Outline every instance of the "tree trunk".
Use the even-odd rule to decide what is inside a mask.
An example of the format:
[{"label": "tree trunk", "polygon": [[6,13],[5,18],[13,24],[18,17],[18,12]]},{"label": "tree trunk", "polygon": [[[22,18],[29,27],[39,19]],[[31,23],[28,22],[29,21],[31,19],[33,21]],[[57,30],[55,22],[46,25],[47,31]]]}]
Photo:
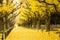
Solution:
[{"label": "tree trunk", "polygon": [[4,26],[3,31],[3,33],[2,38],[3,36],[2,40],[5,40],[5,36],[6,24],[6,20],[5,15],[3,18],[4,24],[3,28]]},{"label": "tree trunk", "polygon": [[51,16],[47,15],[45,20],[46,24],[46,30],[49,31],[50,31],[50,17]]}]

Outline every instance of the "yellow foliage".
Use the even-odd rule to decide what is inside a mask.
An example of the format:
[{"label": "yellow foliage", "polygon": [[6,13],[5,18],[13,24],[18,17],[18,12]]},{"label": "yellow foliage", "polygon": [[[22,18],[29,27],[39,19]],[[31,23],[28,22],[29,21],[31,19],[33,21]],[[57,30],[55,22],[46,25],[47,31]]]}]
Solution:
[{"label": "yellow foliage", "polygon": [[53,4],[54,2],[53,1],[55,0],[44,0],[48,3]]},{"label": "yellow foliage", "polygon": [[[0,7],[0,12],[11,12],[13,8],[14,9],[16,7],[16,5],[14,6],[14,4],[16,4],[16,3],[22,3],[22,5],[20,5],[22,7],[17,11],[17,14],[19,11],[21,12],[18,18],[19,21],[21,17],[23,19],[24,18],[24,20],[28,20],[28,17],[24,13],[26,13],[30,15],[31,14],[32,16],[34,16],[33,14],[34,14],[35,11],[38,11],[40,13],[41,17],[44,16],[45,13],[46,13],[46,10],[49,11],[50,14],[51,12],[53,13],[56,12],[55,7],[53,6],[56,5],[56,8],[58,12],[60,12],[60,4],[58,0],[45,0],[45,2],[38,2],[37,0],[14,0],[14,2],[13,3],[11,3],[11,5],[9,5],[11,1],[11,0],[8,0],[8,5],[6,5],[7,4],[6,0],[3,1],[4,4],[3,5],[2,7]],[[48,4],[54,4],[54,5],[48,5],[46,3],[48,3]],[[23,17],[22,15],[24,15]],[[45,2],[47,2],[45,3]],[[44,0],[43,0],[44,1]],[[20,17],[20,18],[19,18]]]}]

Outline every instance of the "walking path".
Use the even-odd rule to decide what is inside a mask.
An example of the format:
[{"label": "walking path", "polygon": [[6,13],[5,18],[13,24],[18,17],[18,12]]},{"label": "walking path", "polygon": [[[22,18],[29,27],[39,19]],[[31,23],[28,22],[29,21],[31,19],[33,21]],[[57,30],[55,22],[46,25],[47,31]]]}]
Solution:
[{"label": "walking path", "polygon": [[41,30],[36,30],[27,28],[21,27],[14,27],[14,28],[7,37],[6,40],[60,40],[59,35],[59,34],[54,33],[56,32],[50,31],[50,33],[45,31],[44,29],[43,33]]}]

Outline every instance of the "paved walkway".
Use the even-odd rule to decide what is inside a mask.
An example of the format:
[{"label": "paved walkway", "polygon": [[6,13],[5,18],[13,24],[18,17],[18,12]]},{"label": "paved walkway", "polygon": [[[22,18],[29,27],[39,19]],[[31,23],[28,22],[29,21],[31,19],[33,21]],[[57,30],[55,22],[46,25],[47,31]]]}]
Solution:
[{"label": "paved walkway", "polygon": [[41,30],[37,31],[39,30],[30,29],[22,27],[15,27],[10,33],[7,37],[6,40],[59,40],[59,35],[57,34],[54,33],[56,32],[51,31],[50,34],[44,30],[43,33]]}]

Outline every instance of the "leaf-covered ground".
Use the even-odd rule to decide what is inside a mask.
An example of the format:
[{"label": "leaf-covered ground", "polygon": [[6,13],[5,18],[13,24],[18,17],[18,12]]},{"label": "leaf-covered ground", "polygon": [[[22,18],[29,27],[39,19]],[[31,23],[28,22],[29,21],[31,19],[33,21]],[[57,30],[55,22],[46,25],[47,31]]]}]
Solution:
[{"label": "leaf-covered ground", "polygon": [[59,35],[60,34],[55,34],[57,33],[53,31],[47,32],[44,30],[42,33],[42,30],[32,29],[21,27],[14,27],[14,28],[7,37],[6,40],[60,40]]}]

